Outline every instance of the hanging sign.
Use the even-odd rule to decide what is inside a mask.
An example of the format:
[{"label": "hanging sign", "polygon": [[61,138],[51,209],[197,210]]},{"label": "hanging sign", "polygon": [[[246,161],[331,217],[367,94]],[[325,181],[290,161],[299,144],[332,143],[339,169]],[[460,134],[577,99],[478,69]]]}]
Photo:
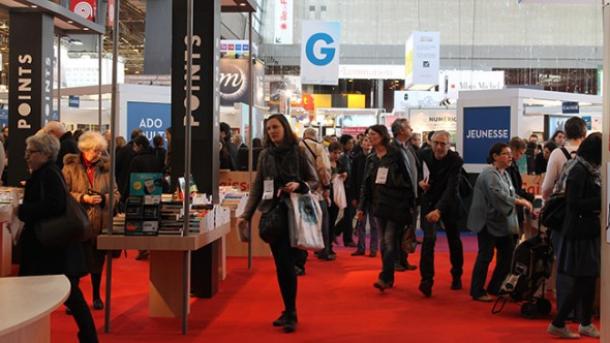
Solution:
[{"label": "hanging sign", "polygon": [[275,21],[274,44],[293,44],[293,25],[294,17],[293,4],[293,0],[275,0],[275,8],[274,15]]},{"label": "hanging sign", "polygon": [[510,106],[504,106],[502,107],[476,107],[464,108],[463,116],[464,122],[463,138],[464,146],[463,150],[464,162],[470,164],[486,164],[489,150],[495,143],[501,142],[505,143],[509,141],[511,136],[510,123],[511,125]]},{"label": "hanging sign", "polygon": [[304,21],[302,27],[301,62],[301,80],[303,85],[304,84],[337,85],[339,73],[340,37],[341,26],[339,22],[309,21]]},{"label": "hanging sign", "polygon": [[437,85],[439,72],[440,60],[440,32],[421,32],[417,31],[412,33],[405,45],[405,86],[407,89],[420,90],[427,90]]},{"label": "hanging sign", "polygon": [[91,21],[95,21],[95,16],[97,9],[96,4],[96,0],[70,0],[70,10],[75,13],[84,18]]}]

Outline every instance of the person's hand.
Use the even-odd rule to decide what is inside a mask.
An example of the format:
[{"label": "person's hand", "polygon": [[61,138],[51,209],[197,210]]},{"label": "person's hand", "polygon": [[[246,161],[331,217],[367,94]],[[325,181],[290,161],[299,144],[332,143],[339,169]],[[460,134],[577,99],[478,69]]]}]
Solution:
[{"label": "person's hand", "polygon": [[431,212],[426,215],[426,220],[431,223],[436,223],[440,220],[441,216],[441,214],[439,210],[438,209]]},{"label": "person's hand", "polygon": [[283,188],[282,186],[282,191],[286,192],[287,193],[292,193],[296,191],[299,187],[301,185],[297,182],[288,182]]},{"label": "person's hand", "polygon": [[343,181],[347,180],[348,176],[348,173],[346,172],[339,174],[340,179]]},{"label": "person's hand", "polygon": [[101,195],[95,194],[97,195],[84,195],[83,197],[83,201],[88,204],[95,205],[99,204],[102,202],[102,198]]},{"label": "person's hand", "polygon": [[427,191],[428,191],[430,187],[428,182],[427,180],[423,180],[419,182],[419,187],[423,189],[425,193]]},{"label": "person's hand", "polygon": [[517,199],[516,205],[522,206],[528,210],[529,212],[533,212],[533,207],[532,203],[524,199]]},{"label": "person's hand", "polygon": [[356,217],[358,221],[363,220],[364,218],[364,211],[360,210],[359,209],[356,213]]},{"label": "person's hand", "polygon": [[242,218],[238,218],[237,222],[237,226],[240,234],[241,241],[244,242],[248,242],[250,238],[249,235],[248,225],[249,223],[246,219]]}]

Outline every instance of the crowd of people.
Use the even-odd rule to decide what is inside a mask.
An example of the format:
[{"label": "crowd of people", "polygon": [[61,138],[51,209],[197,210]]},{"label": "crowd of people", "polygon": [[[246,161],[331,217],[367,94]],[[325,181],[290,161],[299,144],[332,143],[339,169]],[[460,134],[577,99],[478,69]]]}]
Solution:
[{"label": "crowd of people", "polygon": [[[296,139],[291,127],[281,114],[266,119],[264,144],[258,163],[259,170],[245,212],[238,222],[243,236],[256,208],[267,213],[282,203],[281,198],[290,192],[317,193],[322,209],[322,230],[326,247],[315,254],[319,259],[330,261],[338,258],[333,248],[336,244],[356,248],[351,255],[375,257],[381,252],[381,270],[373,286],[383,292],[395,286],[395,271],[413,271],[419,267],[409,263],[408,256],[415,252],[415,246],[421,242],[419,291],[426,297],[432,297],[435,273],[434,263],[436,235],[439,230],[445,231],[449,247],[451,289],[457,291],[463,289],[464,256],[460,229],[467,229],[477,234],[478,251],[472,273],[469,293],[474,301],[491,302],[500,294],[502,285],[511,271],[511,260],[517,243],[525,237],[524,224],[527,214],[536,216],[533,206],[534,196],[523,189],[522,174],[545,174],[541,192],[545,200],[557,192],[552,190],[562,183],[567,201],[566,220],[562,227],[549,228],[557,261],[557,315],[547,329],[551,335],[574,338],[584,335],[599,338],[599,332],[591,323],[595,283],[600,271],[599,238],[601,135],[597,133],[586,136],[586,124],[578,116],[567,120],[563,130],[555,133],[549,141],[540,144],[535,134],[527,140],[517,137],[490,147],[487,166],[479,175],[473,188],[471,207],[464,208],[460,193],[467,177],[461,156],[452,149],[452,137],[448,131],[431,132],[422,145],[420,135],[414,133],[407,119],[397,119],[391,127],[392,135],[384,125],[374,125],[355,138],[349,135],[320,137],[315,129],[305,129],[302,139]],[[305,259],[302,251],[290,247],[284,236],[280,241],[271,243],[285,310],[272,325],[283,327],[285,332],[294,332],[297,323],[296,306],[297,276],[305,274]],[[571,332],[565,324],[566,319],[578,306],[579,333]],[[489,282],[487,272],[495,254],[495,266]],[[415,233],[417,226],[423,231],[423,239],[418,243]],[[307,160],[310,168],[293,169]],[[467,220],[464,228],[457,225],[462,218]],[[370,227],[370,240],[366,238],[366,227]]]},{"label": "crowd of people", "polygon": [[[437,231],[444,231],[449,245],[451,289],[457,292],[463,288],[464,258],[460,229],[469,229],[477,234],[478,251],[472,273],[469,293],[474,301],[493,302],[510,271],[512,254],[521,236],[526,213],[532,213],[534,196],[523,190],[521,174],[543,170],[542,196],[546,201],[559,192],[566,197],[566,217],[561,227],[549,227],[557,265],[557,314],[547,329],[549,333],[561,337],[600,336],[591,321],[596,282],[600,272],[600,194],[601,134],[588,135],[584,121],[576,116],[567,120],[563,129],[541,145],[533,135],[528,141],[517,137],[490,147],[487,166],[478,177],[472,191],[472,205],[464,209],[460,188],[467,177],[461,156],[452,149],[452,137],[448,131],[431,132],[422,145],[420,135],[414,133],[407,119],[399,118],[390,127],[375,124],[358,136],[320,137],[315,129],[307,128],[301,138],[297,138],[285,116],[276,113],[264,121],[264,138],[257,149],[256,174],[245,211],[237,223],[242,235],[247,239],[247,225],[257,209],[283,220],[281,233],[269,240],[285,310],[273,324],[287,332],[295,332],[298,322],[296,305],[298,276],[306,273],[307,252],[291,246],[286,218],[288,209],[281,201],[290,193],[313,193],[320,204],[324,247],[314,255],[320,260],[333,261],[338,257],[334,249],[338,244],[355,249],[351,256],[381,257],[380,273],[372,285],[382,292],[395,287],[395,272],[419,270],[420,278],[418,289],[427,298],[432,297],[435,274],[434,262]],[[25,183],[24,200],[17,213],[25,225],[21,239],[20,275],[66,274],[72,286],[66,306],[78,324],[80,342],[97,342],[97,337],[91,314],[79,286],[79,279],[89,273],[91,277],[94,310],[104,309],[100,288],[105,252],[97,249],[95,236],[110,225],[106,213],[112,196],[119,211],[129,193],[129,174],[135,172],[169,172],[171,145],[165,150],[162,137],[154,137],[153,146],[140,130],[133,130],[129,141],[121,145],[116,141],[116,180],[111,180],[109,142],[111,135],[91,131],[70,133],[59,122],[50,122],[41,131],[27,139],[25,158],[32,175]],[[65,211],[67,193],[86,209],[94,234],[90,241],[58,249],[43,246],[33,231],[36,223]],[[244,168],[239,156],[247,148],[241,138],[231,134],[231,128],[224,124],[221,128],[220,165],[232,169]],[[409,256],[421,242],[419,266],[409,263]],[[578,333],[569,330],[565,321],[571,316],[580,322]],[[492,278],[487,283],[487,272],[495,254],[496,259]],[[416,238],[416,228],[424,232],[420,243]],[[8,133],[4,133],[3,148],[8,147]],[[137,258],[146,259],[147,252],[141,250]],[[461,218],[467,219],[465,228],[458,225]]]}]

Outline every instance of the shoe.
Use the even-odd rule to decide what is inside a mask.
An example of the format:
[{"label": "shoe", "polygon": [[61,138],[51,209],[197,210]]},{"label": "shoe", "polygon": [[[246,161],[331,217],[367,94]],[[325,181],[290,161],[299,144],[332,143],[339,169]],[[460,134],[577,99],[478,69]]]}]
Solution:
[{"label": "shoe", "polygon": [[326,261],[332,261],[336,259],[336,255],[326,254],[320,254],[316,257],[318,257],[318,259]]},{"label": "shoe", "polygon": [[569,329],[566,325],[562,328],[557,327],[550,323],[547,329],[547,332],[552,335],[557,337],[564,338],[572,339],[576,339],[580,338],[580,335],[569,330]]},{"label": "shoe", "polygon": [[352,253],[351,256],[362,256],[366,254],[362,251],[356,251]]},{"label": "shoe", "polygon": [[473,300],[481,302],[493,302],[493,298],[489,295],[488,294],[484,294],[484,295],[477,297],[473,297]]},{"label": "shoe", "polygon": [[295,323],[297,321],[296,317],[297,318],[295,313],[289,313],[285,311],[283,311],[281,315],[276,320],[272,322],[272,325],[275,327],[280,327],[286,325],[287,321],[289,318],[293,318]]},{"label": "shoe", "polygon": [[397,272],[403,272],[407,270],[407,267],[401,264],[396,264],[398,263],[394,264],[394,270]]},{"label": "shoe", "polygon": [[380,279],[379,279],[372,285],[376,288],[380,290],[378,291],[384,292],[385,289],[392,288],[393,286],[393,282],[386,282]]},{"label": "shoe", "polygon": [[353,242],[347,242],[349,243],[344,243],[344,246],[347,247],[357,247],[357,245]]},{"label": "shoe", "polygon": [[297,276],[304,276],[305,274],[305,269],[297,266],[295,266],[295,271]]},{"label": "shoe", "polygon": [[413,271],[417,269],[417,266],[413,265],[412,265],[407,262],[406,269],[408,271]]},{"label": "shoe", "polygon": [[461,290],[462,288],[462,283],[460,278],[454,278],[452,281],[451,286],[451,290]]},{"label": "shoe", "polygon": [[430,298],[432,294],[432,284],[433,283],[429,282],[422,281],[419,286],[418,288],[419,290],[425,297]]},{"label": "shoe", "polygon": [[283,326],[283,331],[286,333],[291,333],[295,331],[296,330],[297,322],[296,317],[288,317],[285,322]]},{"label": "shoe", "polygon": [[104,305],[101,299],[94,299],[93,302],[93,309],[96,310],[102,310],[104,307]]},{"label": "shoe", "polygon": [[373,258],[377,257],[377,252],[372,252],[367,256]]},{"label": "shoe", "polygon": [[587,325],[589,326],[584,326],[580,325],[578,330],[580,334],[580,335],[585,336],[596,338],[600,338],[600,333],[598,329],[592,324]]}]

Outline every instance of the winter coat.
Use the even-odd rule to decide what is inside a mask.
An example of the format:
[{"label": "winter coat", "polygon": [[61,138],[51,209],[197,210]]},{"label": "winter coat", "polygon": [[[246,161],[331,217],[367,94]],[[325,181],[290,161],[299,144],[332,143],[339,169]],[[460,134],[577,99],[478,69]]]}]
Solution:
[{"label": "winter coat", "polygon": [[85,257],[83,246],[80,242],[75,242],[64,248],[46,248],[37,238],[34,229],[35,225],[42,220],[62,215],[66,208],[66,192],[60,171],[54,161],[49,161],[31,174],[26,183],[23,202],[18,209],[18,218],[25,223],[20,239],[21,254],[19,276],[64,274],[70,277],[81,276],[87,273],[87,267],[85,263]]},{"label": "winter coat", "polygon": [[[114,192],[114,198],[115,206],[118,204],[119,194],[116,183],[110,184],[110,161],[107,157],[102,157],[96,163],[93,186],[90,186],[87,174],[81,155],[73,154],[67,154],[64,159],[64,167],[63,172],[68,188],[72,195],[86,210],[95,236],[99,235],[103,228],[108,228],[113,224],[108,215],[108,204],[110,204],[110,192]],[[96,205],[85,204],[82,199],[91,191],[103,195],[104,200],[100,204]],[[95,238],[93,243],[95,244]]]}]

